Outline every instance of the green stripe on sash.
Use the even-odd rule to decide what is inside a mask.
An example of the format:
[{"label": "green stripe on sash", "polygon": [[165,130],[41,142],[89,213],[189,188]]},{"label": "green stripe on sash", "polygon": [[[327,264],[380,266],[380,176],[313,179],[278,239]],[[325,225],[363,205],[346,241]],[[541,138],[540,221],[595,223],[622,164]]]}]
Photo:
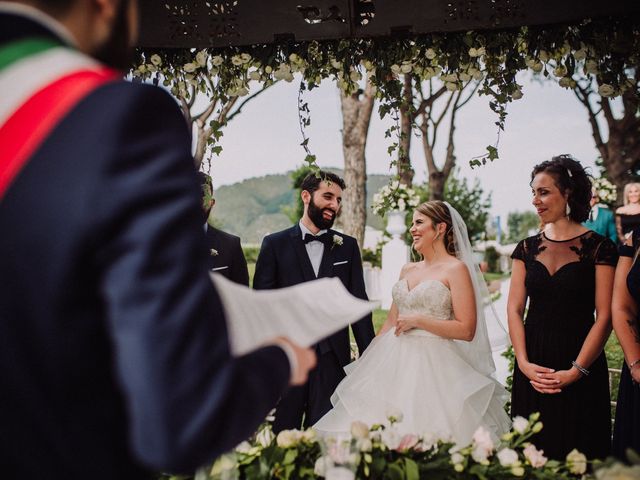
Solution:
[{"label": "green stripe on sash", "polygon": [[0,71],[1,71],[17,61],[32,55],[57,47],[61,46],[61,43],[57,41],[45,38],[29,38],[13,42],[1,48],[0,49]]}]

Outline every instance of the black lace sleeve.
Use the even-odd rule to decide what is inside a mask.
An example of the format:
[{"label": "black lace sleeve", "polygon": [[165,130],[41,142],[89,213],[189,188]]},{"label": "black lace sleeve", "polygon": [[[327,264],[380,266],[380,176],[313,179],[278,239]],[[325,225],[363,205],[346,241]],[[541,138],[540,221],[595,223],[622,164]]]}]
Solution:
[{"label": "black lace sleeve", "polygon": [[597,249],[595,257],[595,265],[603,265],[616,266],[618,259],[618,252],[616,247],[614,243],[608,238],[603,238],[603,239]]},{"label": "black lace sleeve", "polygon": [[511,258],[520,260],[525,261],[526,251],[526,249],[525,240],[521,240],[517,245],[511,255]]},{"label": "black lace sleeve", "polygon": [[624,243],[620,245],[618,250],[620,256],[628,257],[632,258],[634,257],[636,248],[640,245],[640,228],[634,229],[631,237],[631,241],[628,245]]}]

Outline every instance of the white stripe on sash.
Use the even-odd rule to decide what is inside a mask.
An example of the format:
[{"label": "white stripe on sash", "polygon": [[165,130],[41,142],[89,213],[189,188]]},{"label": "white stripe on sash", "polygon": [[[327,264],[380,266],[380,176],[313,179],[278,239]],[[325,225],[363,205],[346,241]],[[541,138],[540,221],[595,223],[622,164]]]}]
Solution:
[{"label": "white stripe on sash", "polygon": [[39,90],[70,73],[82,69],[99,67],[100,63],[90,57],[67,47],[55,47],[43,52],[29,56],[24,59],[19,60],[0,72],[0,118],[0,126],[4,124],[13,113]]}]

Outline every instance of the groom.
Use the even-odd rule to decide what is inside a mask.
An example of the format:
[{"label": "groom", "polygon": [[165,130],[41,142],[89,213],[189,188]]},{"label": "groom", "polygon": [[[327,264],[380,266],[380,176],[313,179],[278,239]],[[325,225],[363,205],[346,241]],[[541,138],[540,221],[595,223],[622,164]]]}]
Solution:
[{"label": "groom", "polygon": [[[311,173],[303,181],[301,187],[301,197],[304,207],[303,215],[298,224],[290,228],[265,237],[257,260],[253,285],[257,289],[270,289],[286,287],[324,277],[338,277],[353,296],[367,300],[359,249],[355,238],[330,230],[341,206],[344,181],[334,173],[321,171],[318,175]],[[345,374],[343,369],[350,361],[350,345],[348,328],[344,328],[315,346],[318,360],[316,369],[310,372],[308,383],[302,386],[291,388],[281,399],[276,409],[273,429],[278,432],[285,429],[301,428],[304,419],[304,427],[314,425],[331,407],[330,397]],[[364,351],[374,337],[371,314],[353,324],[352,328],[360,354]]]}]

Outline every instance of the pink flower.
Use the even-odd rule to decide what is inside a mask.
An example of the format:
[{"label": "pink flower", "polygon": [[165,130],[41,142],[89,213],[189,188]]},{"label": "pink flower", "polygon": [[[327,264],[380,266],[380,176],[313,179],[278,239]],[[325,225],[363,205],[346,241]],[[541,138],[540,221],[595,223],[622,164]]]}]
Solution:
[{"label": "pink flower", "polygon": [[418,444],[419,440],[418,436],[414,434],[405,434],[401,439],[399,444],[395,450],[401,451],[408,450],[414,447]]},{"label": "pink flower", "polygon": [[548,459],[543,455],[543,450],[537,450],[533,444],[528,444],[523,450],[523,454],[530,464],[535,468],[539,468],[543,467],[546,463]]}]

